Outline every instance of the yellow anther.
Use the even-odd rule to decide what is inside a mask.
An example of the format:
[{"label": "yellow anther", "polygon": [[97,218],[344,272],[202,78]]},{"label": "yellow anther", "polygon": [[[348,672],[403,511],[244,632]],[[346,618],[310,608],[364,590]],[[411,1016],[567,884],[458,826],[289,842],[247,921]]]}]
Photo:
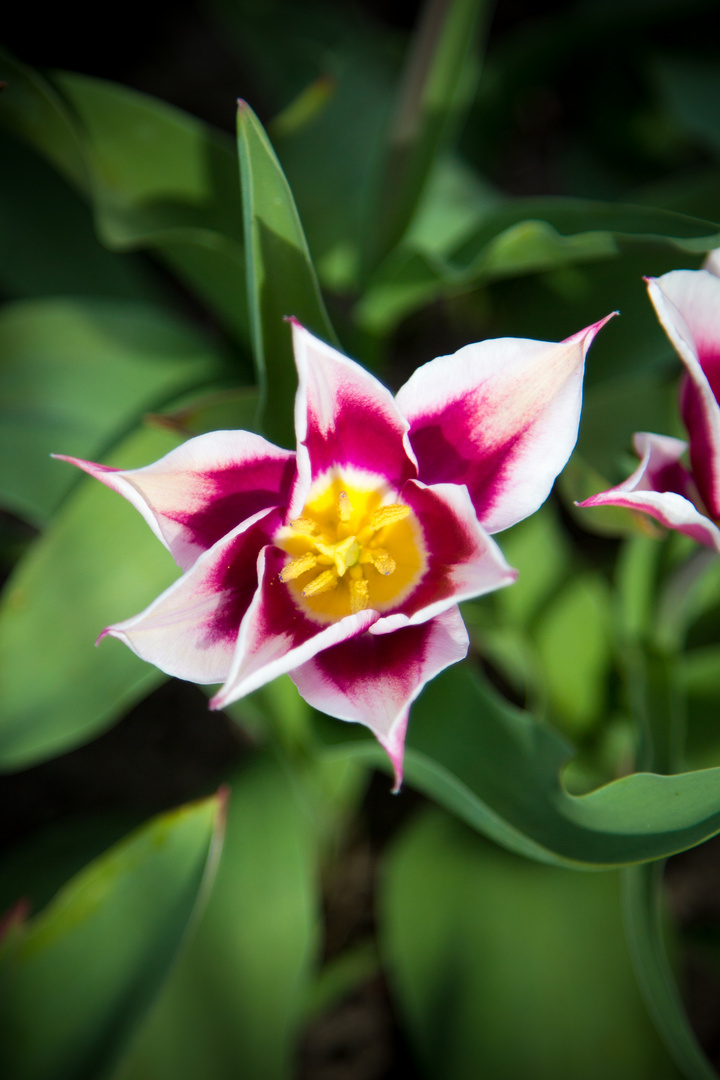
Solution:
[{"label": "yellow anther", "polygon": [[352,514],[352,506],[348,494],[345,490],[341,490],[338,496],[337,504],[339,520],[342,522],[348,522]]},{"label": "yellow anther", "polygon": [[354,614],[369,607],[369,587],[366,579],[361,578],[359,579],[351,579],[349,583],[351,609],[351,613]]},{"label": "yellow anther", "polygon": [[384,549],[378,548],[370,551],[370,559],[372,563],[379,572],[386,576],[392,574],[396,568],[396,562]]},{"label": "yellow anther", "polygon": [[305,597],[315,596],[333,590],[337,585],[338,581],[338,577],[334,570],[326,570],[320,574],[306,585],[301,593]]},{"label": "yellow anther", "polygon": [[374,532],[383,527],[400,521],[407,517],[410,513],[410,508],[402,504],[391,504],[380,508],[374,512],[370,520],[370,527]]},{"label": "yellow anther", "polygon": [[317,564],[317,559],[315,555],[311,553],[307,553],[292,560],[286,564],[280,573],[280,579],[285,583],[295,579],[304,573],[314,568]]},{"label": "yellow anther", "polygon": [[289,523],[292,529],[300,533],[312,535],[317,531],[317,525],[311,518],[299,517]]}]

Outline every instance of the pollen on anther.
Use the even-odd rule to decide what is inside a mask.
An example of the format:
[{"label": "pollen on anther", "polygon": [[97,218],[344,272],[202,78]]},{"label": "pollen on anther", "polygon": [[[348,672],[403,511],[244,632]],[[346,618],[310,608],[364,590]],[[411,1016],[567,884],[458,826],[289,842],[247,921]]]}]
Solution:
[{"label": "pollen on anther", "polygon": [[396,568],[396,561],[384,550],[379,548],[371,551],[371,562],[380,573],[387,576],[393,573]]},{"label": "pollen on anther", "polygon": [[303,598],[318,595],[333,590],[337,585],[338,581],[338,577],[334,570],[326,570],[320,574],[306,585],[302,591]]},{"label": "pollen on anther", "polygon": [[410,507],[403,504],[391,504],[380,508],[374,512],[370,520],[370,526],[373,531],[402,520],[410,514]]},{"label": "pollen on anther", "polygon": [[347,491],[343,490],[339,492],[337,503],[338,515],[340,522],[345,522],[349,521],[352,515],[352,506]]},{"label": "pollen on anther", "polygon": [[300,533],[312,535],[316,532],[317,528],[316,524],[311,518],[299,517],[289,523],[291,528]]},{"label": "pollen on anther", "polygon": [[349,586],[350,591],[351,613],[354,614],[366,609],[369,607],[369,585],[365,578],[351,579]]},{"label": "pollen on anther", "polygon": [[291,560],[284,566],[279,575],[281,580],[285,583],[295,579],[313,568],[317,565],[317,558],[313,553],[308,553]]}]

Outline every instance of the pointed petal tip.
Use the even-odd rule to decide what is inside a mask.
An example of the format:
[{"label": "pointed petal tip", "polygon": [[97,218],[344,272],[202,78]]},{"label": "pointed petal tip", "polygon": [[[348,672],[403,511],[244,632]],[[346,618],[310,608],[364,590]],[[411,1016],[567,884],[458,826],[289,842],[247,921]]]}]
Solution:
[{"label": "pointed petal tip", "polygon": [[591,342],[600,330],[611,320],[615,317],[620,315],[619,311],[615,310],[588,327],[583,332],[585,340],[589,337]]},{"label": "pointed petal tip", "polygon": [[387,738],[378,738],[378,741],[388,755],[393,770],[394,782],[390,793],[398,794],[401,788],[403,777],[403,766],[405,739],[410,708],[406,708],[404,712],[395,723]]},{"label": "pointed petal tip", "polygon": [[95,642],[95,647],[97,647],[103,639],[107,636],[113,636],[113,631],[112,627],[105,627],[98,636]]}]

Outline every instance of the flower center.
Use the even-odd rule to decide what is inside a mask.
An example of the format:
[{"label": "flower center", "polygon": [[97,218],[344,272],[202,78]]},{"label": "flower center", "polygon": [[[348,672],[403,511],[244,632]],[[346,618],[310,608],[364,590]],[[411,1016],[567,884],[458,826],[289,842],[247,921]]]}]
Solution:
[{"label": "flower center", "polygon": [[367,608],[385,612],[394,607],[408,594],[419,580],[426,567],[426,555],[419,524],[411,508],[399,502],[390,502],[391,492],[375,483],[365,488],[359,477],[336,476],[315,485],[301,515],[281,530],[274,542],[291,556],[279,577],[293,592],[298,603],[310,616],[323,623],[332,622]]}]

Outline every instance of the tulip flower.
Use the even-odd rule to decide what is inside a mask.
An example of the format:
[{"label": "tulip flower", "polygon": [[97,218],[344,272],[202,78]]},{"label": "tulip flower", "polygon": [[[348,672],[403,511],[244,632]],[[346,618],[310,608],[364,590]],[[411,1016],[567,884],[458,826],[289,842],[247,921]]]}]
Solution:
[{"label": "tulip flower", "polygon": [[[720,552],[720,530],[716,523],[720,518],[720,299],[720,278],[708,270],[670,272],[657,279],[647,279],[648,293],[663,327],[684,365],[685,371],[680,390],[680,409],[689,437],[689,444],[682,440],[649,433],[636,433],[633,441],[641,463],[628,479],[614,488],[591,497],[578,504],[583,507],[614,505],[646,513],[668,528],[675,529]],[[690,468],[681,460],[688,448]]]},{"label": "tulip flower", "polygon": [[170,675],[200,683],[223,683],[209,704],[219,709],[287,672],[306,701],[334,717],[368,726],[389,755],[399,787],[409,706],[429,679],[467,654],[468,638],[457,604],[512,583],[516,576],[490,535],[523,519],[540,507],[576,442],[585,354],[602,321],[560,343],[503,338],[470,345],[421,366],[395,397],[368,372],[291,320],[299,384],[295,409],[297,452],[278,448],[254,433],[221,430],[193,438],[150,466],[126,471],[62,456],[129,499],[178,563],[184,574],[143,612],[103,630]]}]

